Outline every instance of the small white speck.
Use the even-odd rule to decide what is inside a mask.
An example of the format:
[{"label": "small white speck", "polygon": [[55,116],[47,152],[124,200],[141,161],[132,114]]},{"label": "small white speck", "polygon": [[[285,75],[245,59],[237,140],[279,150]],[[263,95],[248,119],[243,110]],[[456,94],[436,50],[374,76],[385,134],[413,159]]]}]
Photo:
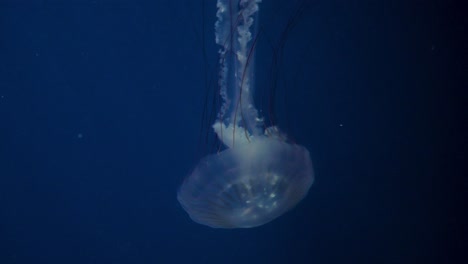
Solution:
[{"label": "small white speck", "polygon": [[83,134],[82,133],[78,133],[77,136],[78,139],[82,139],[83,138]]},{"label": "small white speck", "polygon": [[339,124],[340,127],[343,127],[343,124]]},{"label": "small white speck", "polygon": [[37,51],[35,54],[36,57],[39,57],[40,55]]}]

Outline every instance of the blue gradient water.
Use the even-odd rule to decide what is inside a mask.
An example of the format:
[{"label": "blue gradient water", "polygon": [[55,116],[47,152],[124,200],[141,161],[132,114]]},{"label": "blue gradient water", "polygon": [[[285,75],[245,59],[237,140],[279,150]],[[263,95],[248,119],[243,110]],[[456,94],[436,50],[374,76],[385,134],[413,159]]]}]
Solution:
[{"label": "blue gradient water", "polygon": [[[461,254],[463,233],[458,226],[465,219],[458,213],[467,182],[454,177],[463,173],[458,165],[466,160],[465,144],[457,144],[467,128],[459,120],[463,109],[460,89],[463,72],[457,63],[459,43],[465,21],[449,3],[436,1],[310,1],[287,36],[283,57],[277,68],[281,74],[277,82],[277,121],[293,139],[310,150],[316,177],[308,196],[292,211],[264,226],[247,230],[214,230],[192,222],[176,200],[177,189],[199,160],[213,149],[199,144],[207,85],[215,74],[217,46],[214,42],[215,1],[98,1],[22,1],[2,0],[0,4],[0,263],[278,263],[454,263]],[[264,0],[260,18],[265,34],[259,46],[257,67],[272,66],[271,44],[277,41],[295,6],[279,1]],[[259,73],[256,86],[270,95],[272,78],[265,70]]]}]

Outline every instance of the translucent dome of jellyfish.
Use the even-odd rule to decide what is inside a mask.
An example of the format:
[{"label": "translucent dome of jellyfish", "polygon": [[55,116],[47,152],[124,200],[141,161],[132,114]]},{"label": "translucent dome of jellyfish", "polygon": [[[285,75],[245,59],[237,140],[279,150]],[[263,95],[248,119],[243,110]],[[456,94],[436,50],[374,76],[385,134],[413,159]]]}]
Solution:
[{"label": "translucent dome of jellyfish", "polygon": [[264,124],[253,102],[253,79],[254,75],[253,54],[256,38],[252,38],[261,0],[217,0],[217,21],[215,25],[216,43],[220,45],[219,56],[220,67],[218,84],[222,103],[213,128],[219,140],[225,145],[226,149],[218,153],[203,158],[183,183],[178,192],[178,200],[193,221],[214,228],[247,228],[259,226],[269,222],[280,216],[298,204],[306,195],[314,179],[311,160],[308,150],[300,145],[288,143],[277,127],[264,128]]}]

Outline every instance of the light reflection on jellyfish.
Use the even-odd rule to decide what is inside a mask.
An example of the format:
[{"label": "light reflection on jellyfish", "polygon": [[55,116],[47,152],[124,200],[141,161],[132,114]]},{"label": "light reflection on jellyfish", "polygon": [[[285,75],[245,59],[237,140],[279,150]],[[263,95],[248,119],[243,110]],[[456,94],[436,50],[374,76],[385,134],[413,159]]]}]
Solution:
[{"label": "light reflection on jellyfish", "polygon": [[216,43],[221,46],[219,53],[219,92],[223,102],[219,110],[216,121],[212,126],[219,140],[225,145],[226,149],[218,153],[203,158],[182,185],[178,193],[178,200],[194,222],[216,228],[246,228],[259,226],[269,222],[291,209],[305,197],[314,179],[311,160],[308,150],[302,146],[288,142],[285,135],[276,127],[266,127],[255,106],[253,98],[254,64],[254,54],[256,38],[255,28],[260,0],[217,0],[217,21],[215,27]]}]

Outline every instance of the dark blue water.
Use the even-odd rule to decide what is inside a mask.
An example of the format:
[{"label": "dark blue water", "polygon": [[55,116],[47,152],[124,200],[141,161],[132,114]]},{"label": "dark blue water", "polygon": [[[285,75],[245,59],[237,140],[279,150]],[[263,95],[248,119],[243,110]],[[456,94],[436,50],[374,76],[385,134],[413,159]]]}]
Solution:
[{"label": "dark blue water", "polygon": [[[464,240],[462,194],[468,184],[459,165],[466,160],[466,120],[462,121],[463,99],[460,79],[467,72],[458,61],[462,45],[458,40],[466,28],[466,21],[449,1],[310,1],[296,13],[299,1],[264,1],[261,6],[260,24],[262,29],[257,55],[257,88],[270,96],[275,83],[277,124],[294,140],[310,150],[317,178],[308,195],[295,209],[274,221],[258,228],[229,230],[213,229],[192,222],[176,200],[177,189],[199,160],[213,148],[199,143],[208,126],[203,121],[203,105],[213,95],[207,87],[216,80],[217,47],[214,42],[215,1],[144,1],[116,0],[26,1],[0,0],[0,263],[425,263],[460,263]],[[275,65],[272,58],[281,52],[283,58]],[[274,48],[281,39],[287,42],[279,49]],[[284,28],[291,17],[294,27]],[[274,74],[268,74],[271,66],[279,70]]]}]

